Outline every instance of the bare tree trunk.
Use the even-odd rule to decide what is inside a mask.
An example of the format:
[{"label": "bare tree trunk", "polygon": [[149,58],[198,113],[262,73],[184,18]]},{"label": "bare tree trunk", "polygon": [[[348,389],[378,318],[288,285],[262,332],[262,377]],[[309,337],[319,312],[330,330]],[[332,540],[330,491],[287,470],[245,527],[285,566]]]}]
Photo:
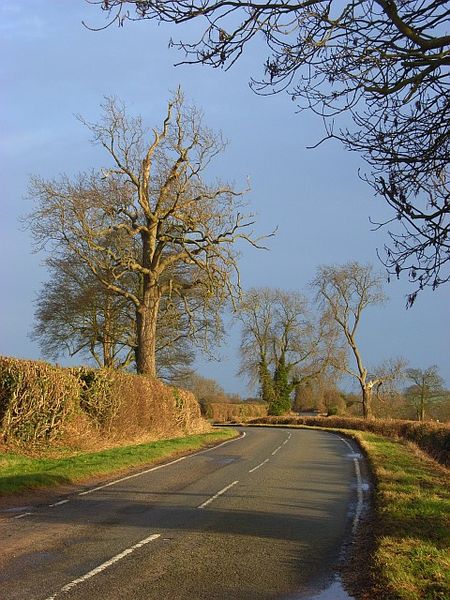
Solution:
[{"label": "bare tree trunk", "polygon": [[114,362],[112,356],[111,345],[108,341],[104,340],[103,345],[103,366],[107,368],[113,368],[114,366]]},{"label": "bare tree trunk", "polygon": [[425,419],[425,402],[423,390],[422,390],[421,394],[420,403],[420,407],[418,412],[419,414],[419,421],[423,422]]},{"label": "bare tree trunk", "polygon": [[362,392],[362,398],[363,416],[365,419],[369,419],[373,418],[372,409],[372,386],[365,384],[366,385],[361,384]]},{"label": "bare tree trunk", "polygon": [[155,356],[156,352],[156,330],[160,299],[158,294],[153,291],[150,293],[146,294],[145,303],[138,308],[136,313],[137,335],[137,343],[136,354],[137,372],[141,374],[145,374],[153,377],[157,377]]}]

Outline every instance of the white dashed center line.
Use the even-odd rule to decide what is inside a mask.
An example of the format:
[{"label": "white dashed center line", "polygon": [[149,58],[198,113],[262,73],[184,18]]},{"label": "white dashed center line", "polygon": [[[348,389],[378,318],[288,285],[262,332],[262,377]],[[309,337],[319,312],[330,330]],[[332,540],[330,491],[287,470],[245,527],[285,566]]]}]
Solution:
[{"label": "white dashed center line", "polygon": [[66,500],[61,500],[52,504],[49,505],[49,507],[54,507],[59,506],[65,504],[69,502],[69,499],[64,499]]},{"label": "white dashed center line", "polygon": [[73,580],[64,586],[57,592],[45,600],[54,600],[61,594],[63,594],[69,591],[74,587],[100,573],[115,563],[119,561],[136,550],[160,537],[160,534],[153,534],[108,560],[79,578]]},{"label": "white dashed center line", "polygon": [[265,460],[247,472],[251,473],[255,471],[261,467],[268,462],[269,462],[269,459],[267,459]]},{"label": "white dashed center line", "polygon": [[208,505],[232,487],[238,483],[240,482],[237,480],[228,485],[218,492],[213,496],[197,507],[199,509],[205,508]]}]

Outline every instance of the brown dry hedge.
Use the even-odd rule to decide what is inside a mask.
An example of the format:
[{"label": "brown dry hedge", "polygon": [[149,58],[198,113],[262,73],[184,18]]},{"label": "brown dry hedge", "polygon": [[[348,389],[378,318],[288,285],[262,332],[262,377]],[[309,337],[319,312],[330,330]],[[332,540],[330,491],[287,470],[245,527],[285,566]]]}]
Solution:
[{"label": "brown dry hedge", "polygon": [[158,438],[206,431],[207,425],[201,416],[199,404],[191,392],[169,386],[158,380],[126,372],[109,369],[63,368],[43,362],[0,357],[0,437],[6,442],[36,445],[70,440],[70,444],[77,443],[77,426],[80,430],[79,437],[88,438],[90,434],[110,440],[130,439],[144,436]]},{"label": "brown dry hedge", "polygon": [[27,444],[48,443],[61,436],[65,424],[75,413],[79,405],[80,390],[77,378],[69,371],[38,361],[21,360],[5,357],[0,357],[0,425],[4,441],[16,441]]},{"label": "brown dry hedge", "polygon": [[257,403],[243,402],[235,403],[213,402],[209,402],[204,404],[204,413],[206,417],[217,422],[242,421],[256,417],[262,417],[267,415],[267,404],[263,403]]}]

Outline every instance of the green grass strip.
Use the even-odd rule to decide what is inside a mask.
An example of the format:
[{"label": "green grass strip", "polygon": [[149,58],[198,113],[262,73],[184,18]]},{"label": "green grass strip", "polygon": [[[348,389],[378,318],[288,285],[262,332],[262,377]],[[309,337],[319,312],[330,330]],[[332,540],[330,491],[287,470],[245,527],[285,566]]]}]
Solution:
[{"label": "green grass strip", "polygon": [[156,463],[230,439],[237,435],[235,430],[229,428],[215,430],[210,433],[194,435],[142,444],[122,447],[118,447],[96,452],[80,453],[62,458],[31,458],[20,454],[8,453],[0,454],[0,494],[10,494],[41,487],[50,487],[62,484],[71,484],[90,477],[115,474],[130,468]]},{"label": "green grass strip", "polygon": [[377,547],[374,559],[377,570],[381,573],[392,596],[407,600],[444,600],[450,597],[450,479],[445,469],[401,443],[365,432],[354,432],[367,452],[376,478],[375,506],[377,519]]}]

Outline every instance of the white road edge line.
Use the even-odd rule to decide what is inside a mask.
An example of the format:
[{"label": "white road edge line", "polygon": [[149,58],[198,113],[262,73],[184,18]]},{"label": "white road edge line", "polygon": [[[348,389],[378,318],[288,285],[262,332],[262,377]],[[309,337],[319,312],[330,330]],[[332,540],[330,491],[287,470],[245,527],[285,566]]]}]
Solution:
[{"label": "white road edge line", "polygon": [[363,507],[363,497],[362,480],[359,462],[359,459],[353,458],[354,464],[357,481],[357,505],[354,518],[353,520],[352,533],[354,533],[358,525],[362,511]]},{"label": "white road edge line", "polygon": [[158,465],[154,467],[145,470],[113,481],[79,493],[76,495],[81,496],[90,494],[94,492],[127,480],[149,473],[166,467],[185,460],[188,456],[184,456],[177,459],[164,464]]},{"label": "white road edge line", "polygon": [[90,578],[100,573],[136,550],[160,537],[160,534],[153,534],[118,554],[89,572],[63,586],[60,590],[45,600],[54,600],[60,594],[66,593],[76,586]]},{"label": "white road edge line", "polygon": [[248,471],[250,473],[254,472],[255,471],[261,467],[268,462],[269,462],[270,459],[265,459],[264,461]]},{"label": "white road edge line", "polygon": [[345,439],[341,437],[338,438],[349,447],[353,454],[355,451],[355,450],[353,446]]},{"label": "white road edge line", "polygon": [[237,480],[225,487],[196,508],[201,509],[208,505],[232,487],[238,483],[240,482]]},{"label": "white road edge line", "polygon": [[[362,479],[359,461],[357,458],[353,458],[354,465],[356,478],[357,482],[357,504],[353,520],[352,529],[352,533],[355,533],[357,527],[360,519],[363,508],[363,504],[364,500],[363,495]],[[355,453],[353,446],[345,439],[339,436],[339,439],[343,442],[349,447],[353,454]]]},{"label": "white road edge line", "polygon": [[242,434],[237,438],[230,440],[225,441],[218,445],[195,453],[184,456],[174,460],[145,470],[119,479],[97,487],[81,492],[76,495],[81,496],[90,494],[94,492],[127,480],[170,466],[188,458],[204,453],[211,451],[231,442],[237,441],[244,438],[247,432],[242,432]]},{"label": "white road edge line", "polygon": [[193,454],[188,455],[186,458],[189,458],[190,456],[194,456],[212,451],[220,447],[229,443],[237,441],[242,439],[246,436],[246,432],[241,432],[240,436],[238,438],[230,439],[232,440],[227,440],[216,446],[213,446],[209,448],[202,450],[199,451]]},{"label": "white road edge line", "polygon": [[14,519],[20,519],[26,516],[33,514],[32,512],[27,512],[23,513],[14,517]]}]

